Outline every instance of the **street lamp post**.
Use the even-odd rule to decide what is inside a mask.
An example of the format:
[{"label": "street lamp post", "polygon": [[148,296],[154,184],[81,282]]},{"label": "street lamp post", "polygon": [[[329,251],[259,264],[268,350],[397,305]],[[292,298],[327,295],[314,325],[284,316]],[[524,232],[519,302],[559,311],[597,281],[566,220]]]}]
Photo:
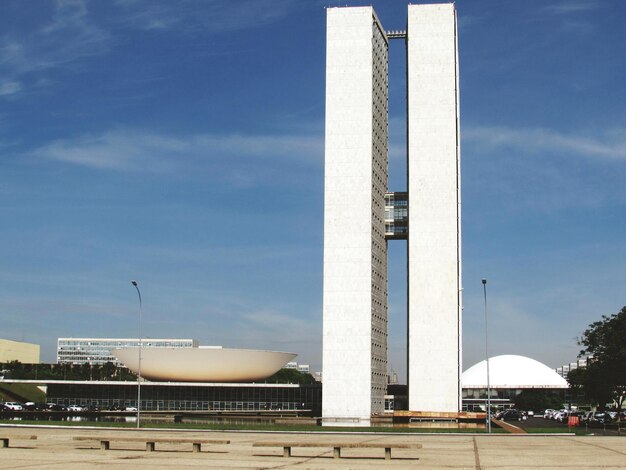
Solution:
[{"label": "street lamp post", "polygon": [[139,343],[138,346],[138,375],[137,379],[138,383],[137,390],[137,428],[140,428],[141,397],[141,367],[142,345],[141,319],[142,315],[142,300],[140,291],[138,285],[137,281],[131,279],[131,283],[136,289],[138,294],[139,300],[139,311],[138,334]]},{"label": "street lamp post", "polygon": [[487,304],[487,291],[486,289],[487,279],[482,279],[483,288],[484,294],[484,303],[485,325],[485,349],[486,361],[487,383],[487,411],[486,418],[487,432],[491,434],[491,419],[490,382],[489,358],[488,349],[488,337]]}]

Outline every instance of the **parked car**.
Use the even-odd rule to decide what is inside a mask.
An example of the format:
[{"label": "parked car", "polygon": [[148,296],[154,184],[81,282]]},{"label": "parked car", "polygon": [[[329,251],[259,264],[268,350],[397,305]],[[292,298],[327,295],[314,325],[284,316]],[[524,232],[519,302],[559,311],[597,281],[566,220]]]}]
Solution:
[{"label": "parked car", "polygon": [[564,419],[566,421],[569,414],[569,410],[563,409],[559,409],[561,410],[556,411],[552,414],[551,419],[562,422],[563,422]]},{"label": "parked car", "polygon": [[588,411],[584,413],[583,413],[580,418],[581,424],[588,424],[590,420],[594,413],[594,411]]},{"label": "parked car", "polygon": [[533,410],[529,410],[526,412],[527,416],[532,417],[534,417],[534,412]]},{"label": "parked car", "polygon": [[22,405],[20,403],[16,402],[5,402],[5,406],[8,410],[15,411],[22,411],[23,409]]},{"label": "parked car", "polygon": [[64,405],[53,403],[46,403],[47,410],[52,411],[66,411],[66,407]]},{"label": "parked car", "polygon": [[553,412],[554,414],[555,410],[553,409],[545,409],[543,417],[546,419],[550,419]]},{"label": "parked car", "polygon": [[592,412],[592,414],[589,418],[587,423],[590,427],[597,426],[602,426],[607,423],[610,422],[610,419],[605,412],[601,412],[597,411],[596,412]]},{"label": "parked car", "polygon": [[523,419],[523,415],[517,410],[513,409],[509,409],[504,411],[501,415],[499,419],[505,421],[520,421]]},{"label": "parked car", "polygon": [[47,409],[46,404],[40,403],[31,402],[27,402],[23,404],[23,409],[29,411],[41,411]]},{"label": "parked car", "polygon": [[74,404],[72,404],[67,407],[67,411],[74,412],[81,412],[85,409],[82,406]]},{"label": "parked car", "polygon": [[136,407],[130,406],[125,408],[125,411],[136,412],[138,411]]},{"label": "parked car", "polygon": [[609,420],[605,421],[608,423],[617,421],[618,413],[617,411],[609,411],[605,413],[608,415],[607,419]]}]

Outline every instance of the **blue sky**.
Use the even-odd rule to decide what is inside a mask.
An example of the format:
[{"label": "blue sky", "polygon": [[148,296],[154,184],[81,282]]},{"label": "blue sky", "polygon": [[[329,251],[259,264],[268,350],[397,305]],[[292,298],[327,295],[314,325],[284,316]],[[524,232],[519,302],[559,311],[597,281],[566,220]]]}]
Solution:
[{"label": "blue sky", "polygon": [[[149,337],[194,337],[204,344],[294,351],[316,371],[321,367],[324,82],[325,78],[325,7],[338,2],[306,0],[176,1],[121,0],[108,2],[3,0],[0,11],[0,337],[42,344],[42,360],[55,361],[56,337],[77,336],[113,337],[136,335],[138,302],[130,280],[138,279],[144,300],[143,332]],[[463,211],[464,368],[484,358],[484,324],[481,277],[488,278],[491,354],[524,354],[554,367],[575,359],[579,349],[574,338],[603,314],[616,313],[626,302],[626,103],[624,54],[626,3],[621,0],[459,0]],[[404,190],[404,45],[393,40],[390,52],[390,190]],[[405,376],[404,243],[390,242],[390,367]],[[406,21],[406,1],[372,1],[386,29],[403,29]],[[341,5],[364,5],[360,2],[342,0]]]}]

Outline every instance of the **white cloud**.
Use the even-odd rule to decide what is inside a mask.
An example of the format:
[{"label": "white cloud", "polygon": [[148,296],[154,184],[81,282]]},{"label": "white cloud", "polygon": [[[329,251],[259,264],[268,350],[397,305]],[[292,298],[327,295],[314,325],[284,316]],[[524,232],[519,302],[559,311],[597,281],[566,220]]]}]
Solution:
[{"label": "white cloud", "polygon": [[[80,0],[56,1],[52,20],[30,29],[25,29],[18,35],[5,32],[0,43],[0,73],[8,79],[2,88],[6,91],[0,95],[16,94],[26,88],[27,80],[32,79],[31,74],[36,73],[40,74],[51,69],[73,62],[81,58],[100,54],[108,49],[109,35],[95,24],[89,16],[85,3]],[[41,77],[34,77],[38,84],[42,84]]]},{"label": "white cloud", "polygon": [[158,171],[168,164],[167,154],[177,154],[186,144],[182,140],[172,139],[150,134],[137,134],[132,132],[114,131],[100,135],[87,135],[73,139],[57,140],[32,151],[31,154],[37,156],[95,169],[126,171]]},{"label": "white cloud", "polygon": [[488,20],[489,16],[489,12],[485,12],[480,15],[473,15],[475,16],[467,15],[463,15],[459,16],[458,21],[458,29],[461,34],[479,25]]},{"label": "white cloud", "polygon": [[84,22],[87,14],[87,9],[84,0],[57,0],[55,13],[53,17],[53,21],[44,27],[41,32],[45,34],[53,34],[60,31],[64,31],[68,29],[87,29]]},{"label": "white cloud", "polygon": [[[57,140],[30,151],[28,155],[62,162],[97,170],[167,174],[174,172],[182,174],[193,174],[200,171],[212,172],[230,184],[239,187],[248,187],[263,179],[268,179],[279,170],[288,171],[284,164],[321,167],[323,160],[323,136],[310,134],[280,135],[237,134],[198,134],[187,136],[172,136],[134,130],[115,130],[99,135],[86,135],[68,139]],[[281,160],[283,166],[270,164]]]},{"label": "white cloud", "polygon": [[242,315],[237,329],[240,333],[239,338],[240,346],[268,349],[278,348],[283,350],[292,351],[298,354],[297,361],[301,363],[309,363],[314,370],[321,370],[321,346],[322,328],[320,315],[302,317],[302,312],[292,312],[288,314],[266,309],[253,311]]},{"label": "white cloud", "polygon": [[114,34],[121,28],[148,30],[165,30],[183,33],[202,31],[214,34],[234,32],[266,25],[280,20],[299,4],[294,0],[245,0],[234,2],[226,2],[213,0],[165,2],[151,1],[122,1],[109,5],[108,18],[98,17],[90,10],[91,4],[83,0],[57,0],[53,5],[52,15],[42,15],[47,20],[23,29],[18,34],[6,30],[0,38],[0,73],[6,80],[0,87],[0,96],[13,95],[30,88],[31,80],[41,85],[41,75],[53,69],[72,63],[76,65],[83,58],[103,54],[116,44]]},{"label": "white cloud", "polygon": [[197,1],[193,0],[180,0],[176,2],[142,1],[117,1],[124,13],[120,20],[138,29],[151,30],[177,30],[185,33],[200,29],[213,33],[234,32],[258,27],[275,22],[283,18],[294,8],[299,4],[295,0],[240,0],[236,2],[226,2],[214,0]]},{"label": "white cloud", "polygon": [[[553,213],[568,208],[597,208],[617,204],[623,204],[626,200],[623,181],[626,176],[626,134],[618,128],[595,135],[589,131],[576,134],[559,132],[550,129],[466,126],[462,130],[463,144],[464,200],[475,207],[480,202],[486,210],[503,210],[507,213]],[[482,212],[478,216],[487,216]]]},{"label": "white cloud", "polygon": [[581,157],[611,160],[626,160],[626,132],[619,130],[608,131],[603,136],[586,136],[579,134],[567,134],[544,128],[518,128],[481,126],[477,127],[469,127],[462,128],[462,136],[465,141],[488,148],[513,149],[532,153],[543,152],[565,152],[569,155],[576,155]]},{"label": "white cloud", "polygon": [[546,12],[557,14],[567,14],[586,11],[592,10],[598,8],[598,0],[568,0],[544,7],[543,10]]},{"label": "white cloud", "polygon": [[551,5],[547,5],[537,10],[529,10],[534,21],[549,22],[554,30],[569,34],[586,35],[597,30],[597,26],[590,18],[589,12],[598,8],[602,5],[600,0],[570,0],[566,1],[560,1]]},{"label": "white cloud", "polygon": [[267,331],[283,335],[285,331],[296,332],[306,332],[311,325],[309,320],[290,314],[285,314],[269,310],[261,310],[247,313],[242,316],[242,320],[250,327],[252,327],[257,331]]},{"label": "white cloud", "polygon": [[11,95],[18,93],[22,88],[21,82],[16,81],[7,81],[0,83],[0,96]]},{"label": "white cloud", "polygon": [[[234,294],[225,299],[222,291],[208,301],[206,309],[196,314],[187,314],[185,323],[173,319],[169,313],[158,320],[152,319],[151,324],[155,331],[167,328],[172,334],[180,336],[189,336],[190,326],[196,333],[192,334],[201,344],[220,345],[226,347],[237,347],[255,349],[288,351],[298,353],[297,361],[301,363],[309,363],[313,370],[321,370],[322,326],[320,309],[304,313],[301,306],[288,307],[275,305],[255,306],[247,299],[239,298]],[[156,313],[152,311],[153,318]]]}]

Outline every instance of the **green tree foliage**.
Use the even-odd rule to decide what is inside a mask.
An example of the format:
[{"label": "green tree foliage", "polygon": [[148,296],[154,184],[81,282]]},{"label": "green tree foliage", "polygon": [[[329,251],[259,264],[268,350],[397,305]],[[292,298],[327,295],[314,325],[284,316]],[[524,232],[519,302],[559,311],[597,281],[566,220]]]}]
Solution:
[{"label": "green tree foliage", "polygon": [[578,340],[578,344],[584,347],[579,354],[590,356],[586,367],[568,374],[568,381],[573,388],[581,389],[587,398],[603,409],[607,403],[614,401],[620,410],[626,396],[626,307],[623,307],[619,313],[608,316],[602,316],[601,320],[592,323]]},{"label": "green tree foliage", "polygon": [[17,361],[8,363],[0,364],[0,368],[3,372],[2,374],[5,378],[28,380],[75,380],[79,381],[96,380],[112,380],[131,381],[136,380],[136,375],[128,369],[124,367],[118,367],[109,362],[103,365],[78,364],[74,365],[70,364],[24,364]]},{"label": "green tree foliage", "polygon": [[564,402],[564,398],[561,393],[550,390],[532,389],[526,389],[515,397],[515,408],[522,410],[531,410],[539,412],[542,412],[546,409],[558,409],[562,408]]},{"label": "green tree foliage", "polygon": [[281,369],[273,375],[266,380],[267,383],[277,383],[310,384],[315,383],[315,379],[311,374],[307,373],[300,372],[295,369]]}]

